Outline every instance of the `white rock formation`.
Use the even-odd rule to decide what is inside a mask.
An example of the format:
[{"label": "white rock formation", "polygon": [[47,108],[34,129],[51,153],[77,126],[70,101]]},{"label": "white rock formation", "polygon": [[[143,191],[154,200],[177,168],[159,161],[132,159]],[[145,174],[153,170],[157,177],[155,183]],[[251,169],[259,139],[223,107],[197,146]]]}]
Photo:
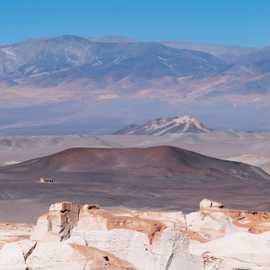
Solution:
[{"label": "white rock formation", "polygon": [[84,240],[88,246],[95,247],[109,252],[122,259],[125,259],[133,264],[137,269],[141,270],[145,269],[152,270],[178,270],[180,265],[186,269],[194,269],[200,263],[188,253],[189,241],[185,232],[185,216],[180,212],[141,212],[124,209],[120,210],[116,209],[105,210],[90,206],[86,206],[81,209],[78,223],[72,232],[70,240],[76,242],[78,238]]},{"label": "white rock formation", "polygon": [[241,211],[223,208],[223,204],[217,203],[209,204],[206,199],[200,204],[203,205],[200,212],[191,213],[186,216],[188,230],[190,237],[190,251],[193,255],[202,257],[206,269],[209,270],[215,269],[224,270],[248,269],[249,270],[270,270],[270,213],[262,212],[253,212]]},{"label": "white rock formation", "polygon": [[96,270],[100,269],[113,270],[135,270],[135,268],[129,263],[123,260],[121,260],[111,254],[94,248],[72,244],[64,242],[51,241],[53,242],[38,242],[37,245],[32,254],[27,261],[27,265],[29,269],[52,270]]},{"label": "white rock formation", "polygon": [[222,264],[225,269],[270,269],[270,232],[268,232],[258,235],[253,234],[242,231],[243,232],[235,232],[224,236],[224,237],[205,243],[195,244],[192,246],[192,250],[193,254],[200,256],[206,252],[212,255],[213,257],[222,259]]},{"label": "white rock formation", "polygon": [[56,241],[42,242],[38,242],[27,240],[6,244],[0,252],[0,270],[26,270],[30,269],[37,270],[104,270],[135,270],[134,266],[123,260],[121,260],[110,254],[100,250],[84,246],[74,245],[63,242]]},{"label": "white rock formation", "polygon": [[[86,205],[82,206],[68,202],[58,203],[51,206],[48,213],[39,218],[35,227],[22,224],[0,224],[0,270],[113,270],[251,270],[270,270],[270,213],[262,212],[251,212],[227,209],[220,203],[205,199],[200,204],[200,211],[185,215],[180,212],[162,212],[140,211],[125,209],[102,209],[95,205]],[[30,231],[32,232],[30,241]]]},{"label": "white rock formation", "polygon": [[179,265],[191,270],[201,264],[199,260],[191,256],[188,252],[188,247],[189,241],[186,234],[185,216],[180,212],[146,212],[134,211],[126,209],[111,209],[109,210],[101,209],[94,205],[86,205],[80,208],[66,202],[61,204],[56,204],[50,207],[49,213],[39,218],[32,235],[32,239],[38,241],[61,241],[66,240],[69,244],[84,245],[108,252],[118,257],[131,263],[137,270],[178,270]]}]

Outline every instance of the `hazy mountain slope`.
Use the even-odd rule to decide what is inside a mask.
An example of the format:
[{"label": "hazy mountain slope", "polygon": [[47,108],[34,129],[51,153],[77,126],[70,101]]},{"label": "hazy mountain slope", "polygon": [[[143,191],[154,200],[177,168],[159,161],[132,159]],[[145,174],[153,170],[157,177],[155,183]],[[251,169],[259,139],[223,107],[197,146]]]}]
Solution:
[{"label": "hazy mountain slope", "polygon": [[255,52],[249,54],[242,57],[241,58],[234,66],[234,70],[238,68],[239,70],[241,69],[245,69],[251,73],[261,74],[265,74],[270,72],[270,47],[266,47],[255,51]]},{"label": "hazy mountain slope", "polygon": [[235,94],[246,95],[253,94],[257,94],[262,95],[270,93],[270,89],[269,85],[270,79],[270,47],[266,47],[268,48],[259,49],[249,54],[242,56],[232,67],[227,70],[223,75],[227,77],[228,81],[224,86],[225,86],[223,91],[228,93]]},{"label": "hazy mountain slope", "polygon": [[253,154],[245,154],[238,156],[228,157],[227,160],[235,161],[244,163],[260,167],[262,167],[270,158],[262,155],[259,155],[259,152],[257,155]]},{"label": "hazy mountain slope", "polygon": [[165,41],[161,43],[167,46],[180,49],[188,49],[202,51],[209,53],[218,57],[229,63],[235,62],[237,60],[242,56],[249,54],[256,51],[258,49],[254,48],[250,48],[237,46],[229,46],[218,44],[196,43],[187,42],[169,41]]},{"label": "hazy mountain slope", "polygon": [[119,80],[128,76],[133,78],[149,80],[153,78],[159,78],[165,76],[207,76],[219,72],[226,67],[223,61],[207,53],[189,50],[181,50],[167,47],[158,43],[114,43],[92,42],[87,39],[74,36],[62,36],[53,38],[37,40],[32,40],[8,46],[1,47],[0,75],[4,79],[21,79],[26,80],[29,84],[34,83],[34,85],[43,82],[42,86],[50,83],[45,84],[44,80],[49,79],[53,79],[51,84],[55,84],[68,80],[76,80],[82,78],[92,78],[96,80],[108,77],[114,80]]},{"label": "hazy mountain slope", "polygon": [[[160,42],[131,42],[125,39],[109,37],[101,38],[102,42],[75,36],[60,36],[48,38],[31,40],[14,44],[0,46],[0,134],[68,134],[78,132],[83,133],[108,134],[121,127],[121,123],[141,122],[161,116],[187,114],[197,115],[215,128],[233,128],[249,130],[255,129],[270,130],[270,120],[260,115],[270,113],[269,98],[269,49],[256,50],[250,54],[242,53],[242,48],[239,49],[240,58],[232,64],[227,63],[219,57],[199,50],[200,44],[179,49],[166,46]],[[213,47],[213,53],[217,54],[219,49]],[[249,123],[242,120],[249,118]],[[227,50],[220,48],[223,53]]]},{"label": "hazy mountain slope", "polygon": [[270,162],[268,162],[263,165],[262,166],[262,167],[266,172],[270,174]]},{"label": "hazy mountain slope", "polygon": [[138,41],[132,38],[124,36],[114,35],[107,35],[103,36],[98,36],[87,38],[91,41],[96,42],[116,43],[119,43],[124,42],[122,43],[138,42]]},{"label": "hazy mountain slope", "polygon": [[[218,57],[229,63],[234,62],[242,56],[255,52],[258,48],[245,47],[219,44],[203,43],[182,42],[180,41],[160,41],[160,43],[165,45],[169,47],[180,49],[184,49],[200,51],[208,53]],[[136,42],[137,41],[129,37],[121,36],[99,36],[95,37],[92,37],[88,39],[95,42],[105,42],[109,43],[113,42],[118,43]]]}]

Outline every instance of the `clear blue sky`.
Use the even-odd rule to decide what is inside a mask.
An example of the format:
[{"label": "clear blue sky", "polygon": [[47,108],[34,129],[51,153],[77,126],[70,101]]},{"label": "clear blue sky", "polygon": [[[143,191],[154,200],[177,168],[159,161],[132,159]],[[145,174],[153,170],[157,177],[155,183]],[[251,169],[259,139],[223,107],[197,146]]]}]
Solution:
[{"label": "clear blue sky", "polygon": [[143,40],[171,40],[235,44],[246,46],[263,46],[270,45],[270,0],[75,0],[3,0],[0,4],[0,43],[8,43],[36,37],[52,36],[64,34],[72,34],[84,36],[109,35],[123,35]]}]

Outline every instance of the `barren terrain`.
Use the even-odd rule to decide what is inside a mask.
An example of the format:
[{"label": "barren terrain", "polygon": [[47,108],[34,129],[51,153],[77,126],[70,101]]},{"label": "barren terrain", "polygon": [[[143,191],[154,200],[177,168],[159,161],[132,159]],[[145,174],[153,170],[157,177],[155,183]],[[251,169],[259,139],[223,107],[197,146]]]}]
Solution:
[{"label": "barren terrain", "polygon": [[[180,209],[184,211],[191,211],[195,209],[199,201],[210,194],[212,198],[224,201],[228,206],[243,209],[269,210],[270,177],[259,168],[235,162],[219,160],[175,147],[161,146],[146,148],[75,148],[51,155],[0,168],[0,178],[1,198],[0,207],[1,211],[8,211],[11,216],[4,215],[7,221],[16,219],[21,222],[32,221],[37,214],[42,212],[52,202],[62,200],[70,200],[80,202],[94,202],[104,206],[124,206],[133,208],[154,209]],[[50,177],[55,181],[51,184],[40,183],[40,177]],[[9,206],[14,203],[12,213]]]}]

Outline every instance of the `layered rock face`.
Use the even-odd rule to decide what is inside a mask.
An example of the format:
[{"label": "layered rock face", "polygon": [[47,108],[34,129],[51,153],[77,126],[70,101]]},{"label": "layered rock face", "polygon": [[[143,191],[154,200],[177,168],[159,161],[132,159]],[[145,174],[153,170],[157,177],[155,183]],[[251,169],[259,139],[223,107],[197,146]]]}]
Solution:
[{"label": "layered rock face", "polygon": [[51,205],[48,212],[40,217],[35,226],[20,224],[1,224],[0,229],[0,270],[41,270],[45,269],[82,270],[193,270],[247,270],[270,270],[270,213],[239,211],[225,208],[223,204],[205,199],[200,204],[200,211],[185,215],[181,212],[164,212],[140,211],[121,208],[113,209],[104,209],[94,205],[81,205],[69,202],[58,203]]}]

